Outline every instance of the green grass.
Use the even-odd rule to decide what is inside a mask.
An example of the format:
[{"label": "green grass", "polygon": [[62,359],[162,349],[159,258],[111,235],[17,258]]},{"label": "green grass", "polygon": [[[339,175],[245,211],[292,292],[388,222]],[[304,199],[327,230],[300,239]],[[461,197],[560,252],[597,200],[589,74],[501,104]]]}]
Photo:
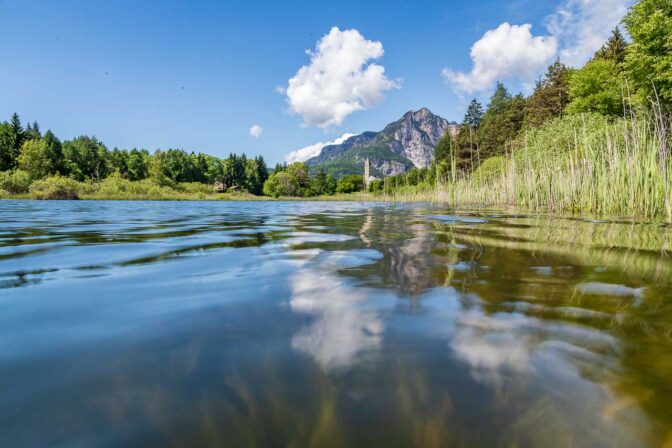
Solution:
[{"label": "green grass", "polygon": [[95,200],[258,200],[266,198],[244,193],[217,193],[212,186],[199,183],[179,183],[173,186],[162,186],[150,180],[132,181],[113,176],[98,182],[79,182],[69,178],[58,176],[54,176],[34,181],[30,185],[15,192],[0,189],[0,199],[72,199]]}]

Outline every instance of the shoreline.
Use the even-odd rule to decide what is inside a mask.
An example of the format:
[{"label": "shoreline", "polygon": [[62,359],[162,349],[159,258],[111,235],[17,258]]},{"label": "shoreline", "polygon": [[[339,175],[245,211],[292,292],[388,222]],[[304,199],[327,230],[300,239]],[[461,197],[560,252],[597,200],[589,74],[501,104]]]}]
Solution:
[{"label": "shoreline", "polygon": [[0,202],[5,201],[33,201],[40,202],[69,201],[151,202],[354,202],[384,204],[427,204],[456,211],[490,211],[534,214],[560,218],[570,218],[580,220],[603,220],[611,223],[634,224],[644,224],[668,226],[672,223],[661,217],[657,218],[629,215],[606,214],[582,210],[569,210],[555,209],[549,206],[529,207],[511,204],[495,204],[455,203],[445,200],[445,195],[438,191],[427,191],[412,195],[390,195],[367,193],[353,193],[307,197],[283,197],[257,196],[249,194],[233,193],[222,193],[215,196],[198,197],[196,194],[191,197],[123,197],[88,195],[74,199],[45,199],[32,197],[28,194],[20,195],[0,196]]}]

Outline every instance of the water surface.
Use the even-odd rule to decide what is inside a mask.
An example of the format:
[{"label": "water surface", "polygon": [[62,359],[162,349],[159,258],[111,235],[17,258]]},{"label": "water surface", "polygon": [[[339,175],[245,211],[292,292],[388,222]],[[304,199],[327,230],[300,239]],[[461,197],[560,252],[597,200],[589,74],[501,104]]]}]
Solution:
[{"label": "water surface", "polygon": [[614,446],[633,447],[672,444],[672,230],[662,225],[504,213],[500,211],[458,212],[434,207],[318,202],[40,202],[0,201],[0,446],[368,446]]}]

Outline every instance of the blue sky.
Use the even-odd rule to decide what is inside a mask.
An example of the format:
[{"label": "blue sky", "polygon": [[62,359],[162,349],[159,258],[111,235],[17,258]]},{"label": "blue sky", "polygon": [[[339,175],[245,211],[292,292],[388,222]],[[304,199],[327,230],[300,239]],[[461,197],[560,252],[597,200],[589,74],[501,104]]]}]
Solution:
[{"label": "blue sky", "polygon": [[[34,1],[0,0],[0,51],[5,62],[0,67],[0,117],[5,120],[16,110],[24,120],[36,120],[65,140],[81,134],[94,134],[110,147],[180,148],[223,156],[231,152],[263,155],[271,164],[281,160],[286,153],[311,144],[333,140],[343,134],[378,130],[410,109],[425,107],[451,120],[461,121],[467,102],[473,95],[486,101],[492,87],[492,75],[503,79],[512,91],[528,88],[549,60],[563,54],[578,65],[611,30],[629,2],[625,0],[501,1],[343,1],[339,2],[169,1]],[[331,85],[313,83],[310,95],[299,100],[287,93],[288,82],[301,67],[312,64],[307,48],[317,55],[316,44],[334,28],[357,31],[356,42],[370,46],[379,42],[385,54],[364,58],[363,69],[372,65],[384,67],[384,74],[364,87],[355,85],[337,98],[322,98],[331,92]],[[304,107],[324,100],[323,112],[349,101],[362,106],[356,112],[341,114],[336,125],[312,118]],[[481,40],[481,52],[475,61],[470,56],[470,47]],[[249,134],[253,124],[263,129],[254,137]],[[585,23],[595,28],[586,38]],[[578,56],[566,51],[579,48]],[[357,96],[368,88],[364,100]]]}]

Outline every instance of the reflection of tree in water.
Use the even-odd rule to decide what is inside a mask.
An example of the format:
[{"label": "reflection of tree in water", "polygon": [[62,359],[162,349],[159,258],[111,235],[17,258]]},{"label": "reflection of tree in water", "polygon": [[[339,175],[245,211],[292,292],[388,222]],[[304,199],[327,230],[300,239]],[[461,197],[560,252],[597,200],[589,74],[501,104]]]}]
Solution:
[{"label": "reflection of tree in water", "polygon": [[[636,414],[640,405],[655,425],[656,438],[672,438],[666,431],[672,421],[670,413],[672,366],[668,361],[672,348],[672,305],[665,298],[671,296],[672,263],[669,252],[672,230],[655,226],[526,217],[500,217],[483,224],[456,221],[450,224],[429,221],[408,210],[390,213],[370,212],[359,220],[362,227],[349,229],[335,223],[325,226],[337,233],[357,231],[361,243],[382,253],[384,257],[373,265],[339,271],[340,275],[359,280],[364,285],[394,290],[401,297],[419,298],[414,306],[422,307],[422,294],[434,287],[454,286],[463,294],[475,294],[479,301],[465,306],[464,312],[454,317],[456,328],[449,347],[455,356],[470,366],[471,377],[505,394],[519,378],[532,374],[565,374],[574,379],[564,385],[582,392],[575,399],[591,396],[602,408],[586,408],[585,421],[597,425],[631,420],[632,430],[647,427]],[[561,418],[548,402],[534,409],[540,412],[551,412],[559,422]],[[591,412],[598,414],[605,422],[590,420]],[[543,370],[544,363],[556,370]]]}]

